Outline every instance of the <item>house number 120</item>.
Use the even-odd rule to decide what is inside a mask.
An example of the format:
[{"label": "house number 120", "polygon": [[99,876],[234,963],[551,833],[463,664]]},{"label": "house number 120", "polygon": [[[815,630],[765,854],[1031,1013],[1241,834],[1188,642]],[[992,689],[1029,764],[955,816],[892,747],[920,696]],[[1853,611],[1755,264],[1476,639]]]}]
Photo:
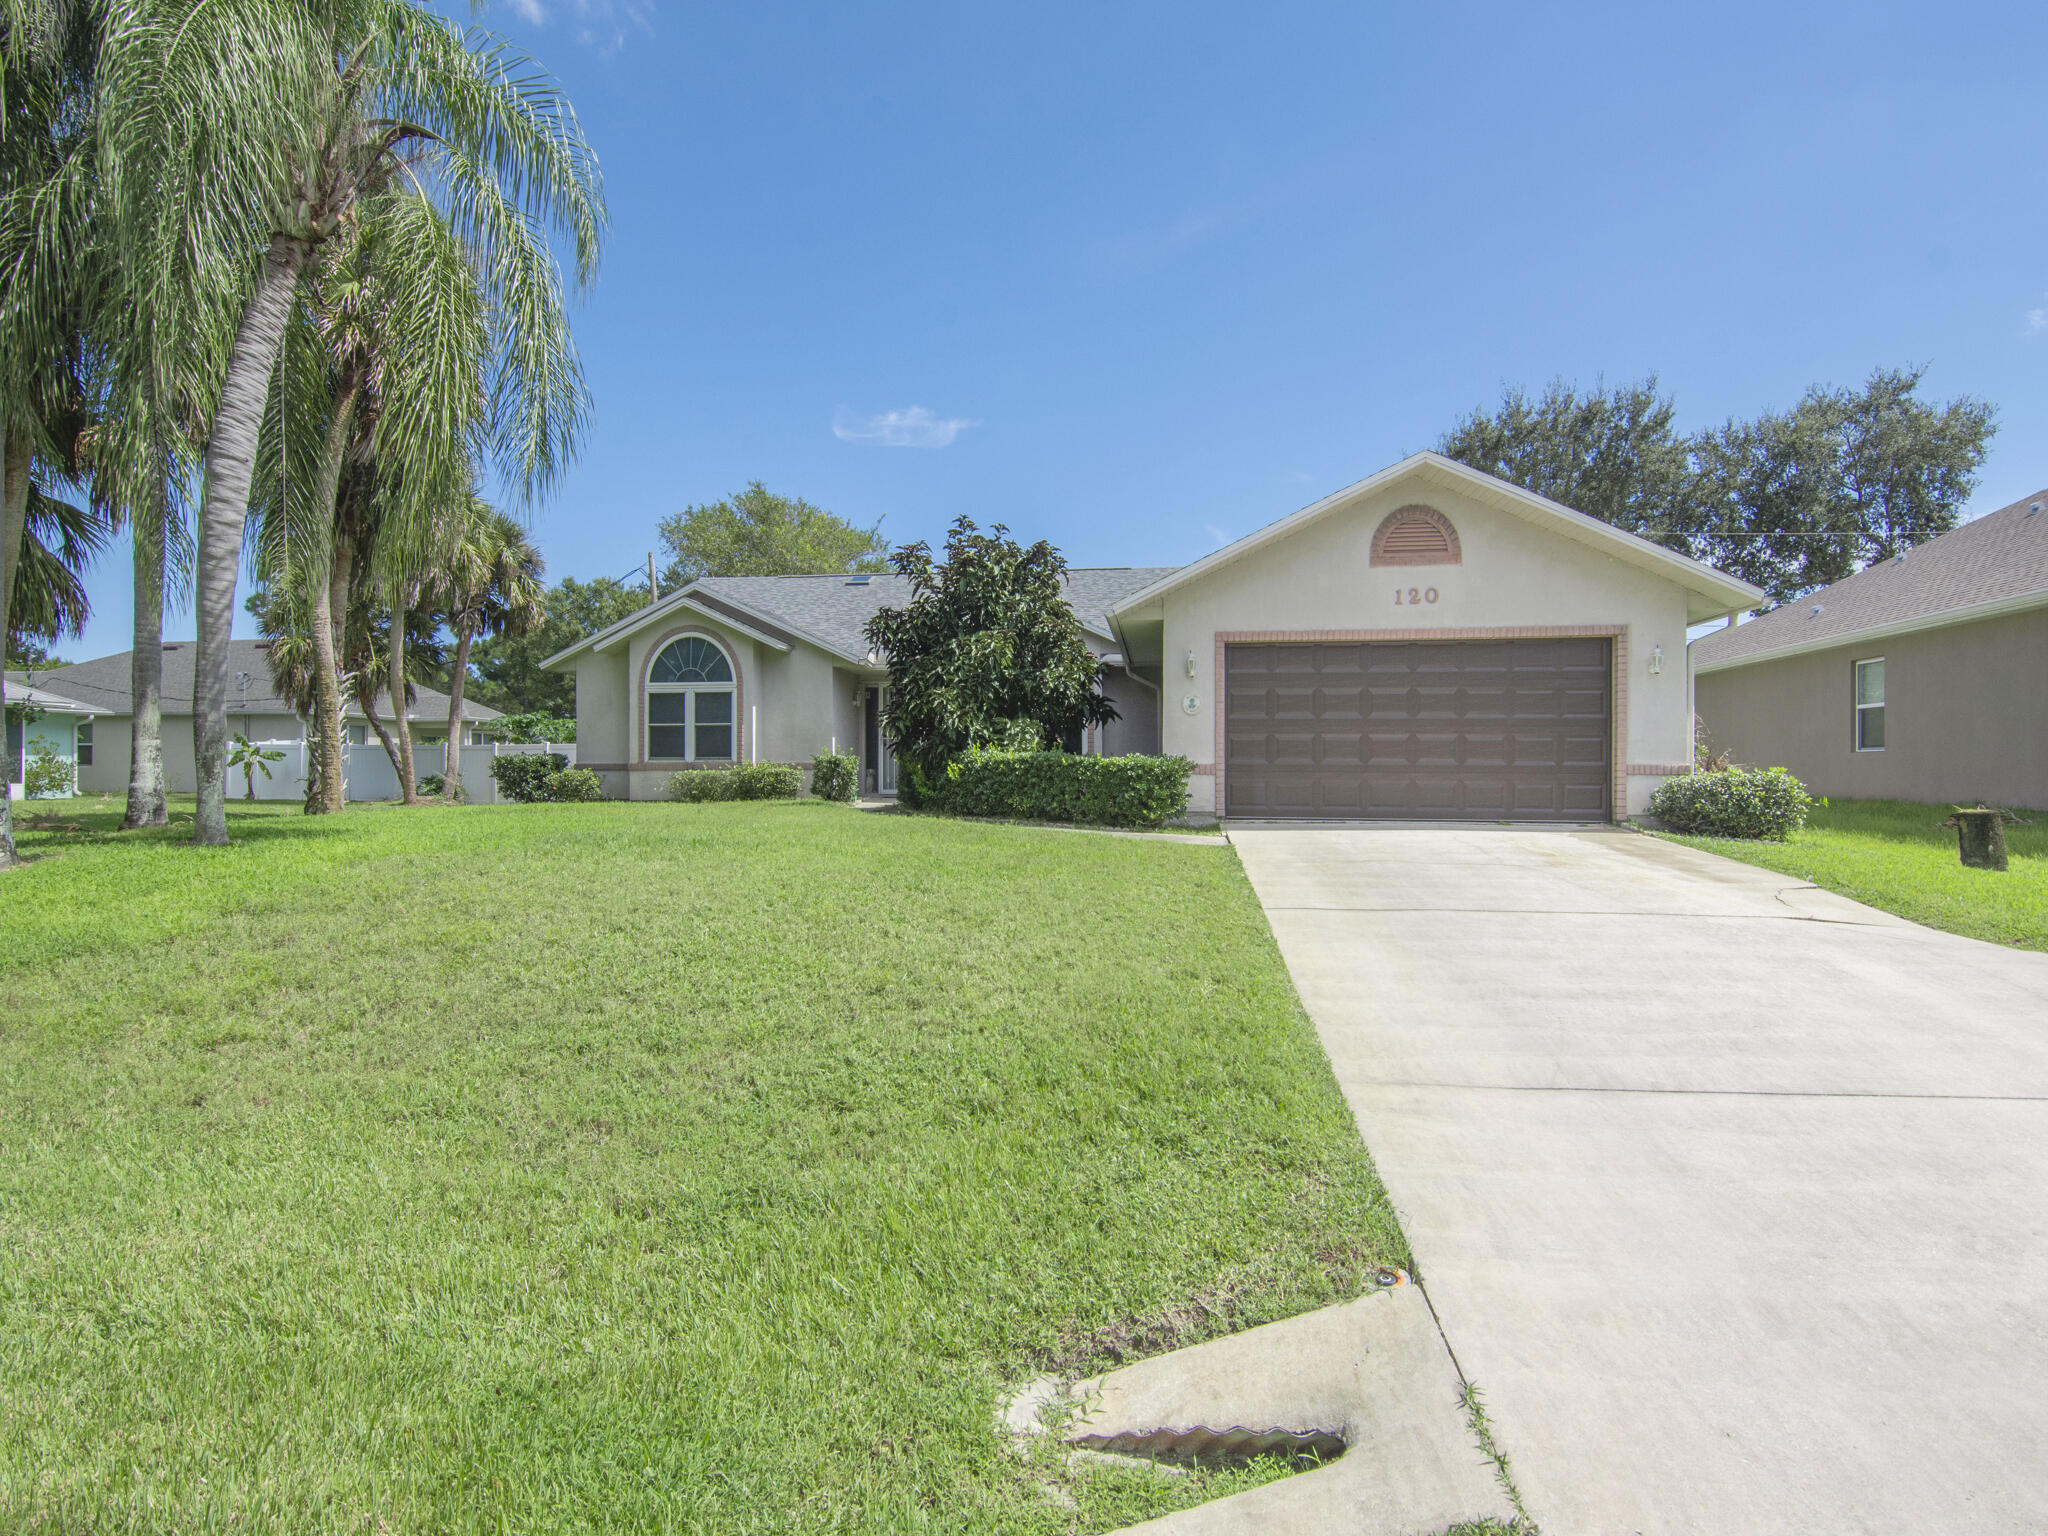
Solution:
[{"label": "house number 120", "polygon": [[1396,587],[1395,594],[1395,605],[1436,604],[1439,596],[1438,589],[1431,587],[1424,589],[1410,587],[1404,590]]}]

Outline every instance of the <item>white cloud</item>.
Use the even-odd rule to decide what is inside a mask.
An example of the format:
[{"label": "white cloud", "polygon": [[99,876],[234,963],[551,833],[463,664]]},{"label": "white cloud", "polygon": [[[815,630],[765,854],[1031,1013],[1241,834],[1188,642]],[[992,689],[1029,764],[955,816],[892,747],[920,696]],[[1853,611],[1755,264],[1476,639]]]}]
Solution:
[{"label": "white cloud", "polygon": [[860,415],[843,407],[835,412],[832,427],[834,435],[843,441],[895,447],[943,448],[953,442],[961,431],[981,424],[977,420],[958,418],[940,418],[924,406],[912,406],[906,409],[886,411],[875,415]]},{"label": "white cloud", "polygon": [[1204,523],[1203,532],[1211,541],[1212,548],[1221,548],[1232,542],[1231,536],[1228,531],[1212,523]]},{"label": "white cloud", "polygon": [[2023,335],[2032,336],[2048,333],[2048,306],[2027,310],[2026,321],[2023,331]]},{"label": "white cloud", "polygon": [[548,18],[548,12],[540,0],[510,0],[512,10],[524,21],[530,25],[537,26],[544,25]]}]

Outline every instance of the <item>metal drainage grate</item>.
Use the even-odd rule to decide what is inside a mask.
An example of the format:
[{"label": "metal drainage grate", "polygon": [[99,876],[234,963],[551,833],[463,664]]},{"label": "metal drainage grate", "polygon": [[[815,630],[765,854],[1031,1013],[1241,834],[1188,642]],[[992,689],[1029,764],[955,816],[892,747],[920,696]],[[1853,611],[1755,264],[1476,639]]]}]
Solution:
[{"label": "metal drainage grate", "polygon": [[1300,1430],[1235,1426],[1224,1429],[1194,1426],[1107,1435],[1080,1435],[1067,1440],[1075,1448],[1144,1458],[1172,1465],[1196,1465],[1204,1467],[1237,1467],[1264,1456],[1330,1461],[1342,1455],[1347,1445],[1340,1431],[1316,1428]]}]

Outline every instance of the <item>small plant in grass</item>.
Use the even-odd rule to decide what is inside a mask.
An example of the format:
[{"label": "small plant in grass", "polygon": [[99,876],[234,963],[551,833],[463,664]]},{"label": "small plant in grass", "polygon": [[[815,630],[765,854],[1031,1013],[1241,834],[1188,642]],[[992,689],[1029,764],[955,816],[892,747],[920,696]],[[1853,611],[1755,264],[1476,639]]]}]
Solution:
[{"label": "small plant in grass", "polygon": [[446,788],[444,776],[439,774],[429,774],[417,777],[416,788],[420,794],[438,797],[444,793]]},{"label": "small plant in grass", "polygon": [[1653,794],[1649,810],[1667,826],[1680,833],[1724,838],[1784,841],[1790,832],[1804,825],[1814,801],[1800,781],[1783,768],[1762,769],[1735,767],[1665,780]]},{"label": "small plant in grass", "polygon": [[64,796],[69,793],[73,785],[72,764],[55,751],[48,741],[39,739],[29,747],[23,774],[24,794],[31,798]]},{"label": "small plant in grass", "polygon": [[798,798],[801,788],[801,771],[795,765],[764,763],[730,767],[681,770],[672,776],[667,789],[672,800],[689,803],[727,801],[748,801]]},{"label": "small plant in grass", "polygon": [[553,803],[583,803],[600,801],[604,798],[601,777],[593,770],[582,768],[565,768],[549,775],[541,782],[539,799]]},{"label": "small plant in grass", "polygon": [[502,798],[519,803],[534,803],[544,799],[543,786],[548,778],[568,767],[567,755],[559,753],[499,755],[491,760],[490,772]]},{"label": "small plant in grass", "polygon": [[230,769],[241,768],[245,778],[245,800],[256,800],[254,778],[259,769],[267,781],[273,776],[269,764],[283,760],[284,751],[269,748],[253,743],[240,732],[233,736],[226,764]]},{"label": "small plant in grass", "polygon": [[840,803],[853,803],[858,796],[859,758],[852,753],[820,752],[812,760],[812,793],[817,798]]}]

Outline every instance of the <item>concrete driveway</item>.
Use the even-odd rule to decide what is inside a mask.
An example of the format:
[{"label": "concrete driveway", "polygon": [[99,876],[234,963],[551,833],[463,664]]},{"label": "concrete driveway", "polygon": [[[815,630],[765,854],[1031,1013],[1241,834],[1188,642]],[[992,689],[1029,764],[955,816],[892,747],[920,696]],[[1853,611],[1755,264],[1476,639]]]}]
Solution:
[{"label": "concrete driveway", "polygon": [[1479,1387],[1530,1513],[1548,1536],[1596,1533],[2041,1532],[2048,1529],[2048,959],[1936,933],[1769,873],[1622,830],[1232,829],[1232,835],[1413,1243],[1419,1273],[1462,1372]]}]

